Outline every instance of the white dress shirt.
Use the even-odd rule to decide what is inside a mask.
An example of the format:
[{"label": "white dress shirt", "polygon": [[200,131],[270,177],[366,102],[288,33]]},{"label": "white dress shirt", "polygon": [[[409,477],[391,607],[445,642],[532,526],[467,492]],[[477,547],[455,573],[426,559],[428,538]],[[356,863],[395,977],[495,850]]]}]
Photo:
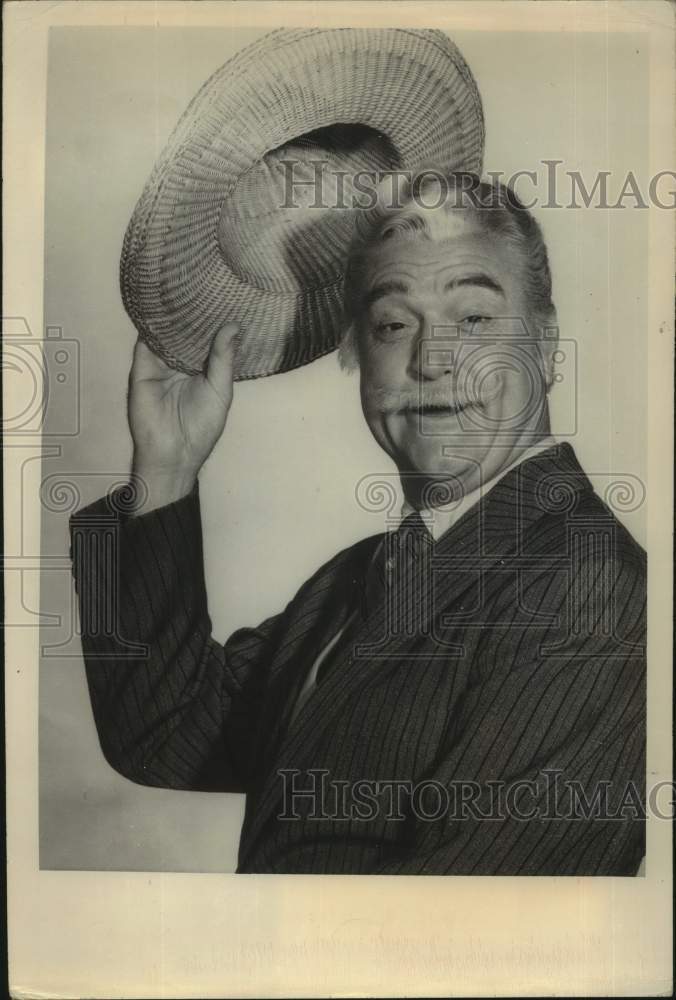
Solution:
[{"label": "white dress shirt", "polygon": [[[423,522],[435,541],[448,531],[463,515],[483,497],[511,470],[523,462],[552,447],[556,446],[557,442],[553,436],[549,435],[521,453],[516,460],[504,468],[494,477],[446,507],[438,507],[420,511]],[[291,721],[295,718],[304,703],[315,688],[318,668],[337,643],[345,630],[352,622],[354,615],[359,612],[354,612],[319,653],[312,664],[299,694],[292,714]],[[399,524],[388,527],[388,531],[396,531],[404,519],[415,510],[406,500],[402,506]]]},{"label": "white dress shirt", "polygon": [[[458,500],[449,505],[419,511],[423,521],[435,542],[452,527],[466,511],[472,507],[484,496],[511,470],[525,461],[550,448],[556,446],[557,442],[553,436],[549,435],[521,453],[514,461],[504,468],[495,476],[472,491],[464,495]],[[414,512],[414,508],[406,501],[401,508],[401,520]],[[400,525],[393,526],[388,530],[395,531]]]}]

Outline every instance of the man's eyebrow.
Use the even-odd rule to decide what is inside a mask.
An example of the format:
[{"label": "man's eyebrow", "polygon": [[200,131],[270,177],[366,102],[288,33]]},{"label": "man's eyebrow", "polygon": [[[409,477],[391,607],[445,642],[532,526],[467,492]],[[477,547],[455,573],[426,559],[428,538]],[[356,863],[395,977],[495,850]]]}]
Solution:
[{"label": "man's eyebrow", "polygon": [[379,284],[375,286],[364,295],[362,302],[362,307],[367,308],[378,300],[391,293],[408,293],[409,287],[405,282],[398,280],[391,280]]},{"label": "man's eyebrow", "polygon": [[[461,287],[469,286],[486,288],[500,295],[504,298],[505,294],[501,285],[495,280],[485,273],[478,273],[450,280],[444,287],[444,291],[451,291]],[[406,294],[410,291],[407,284],[400,280],[392,280],[383,282],[375,286],[364,295],[362,302],[362,308],[366,309],[375,302],[389,294],[396,293]]]},{"label": "man's eyebrow", "polygon": [[452,291],[459,287],[470,286],[486,288],[495,292],[505,297],[504,291],[501,285],[491,277],[483,273],[478,273],[449,281],[444,287],[444,291]]}]

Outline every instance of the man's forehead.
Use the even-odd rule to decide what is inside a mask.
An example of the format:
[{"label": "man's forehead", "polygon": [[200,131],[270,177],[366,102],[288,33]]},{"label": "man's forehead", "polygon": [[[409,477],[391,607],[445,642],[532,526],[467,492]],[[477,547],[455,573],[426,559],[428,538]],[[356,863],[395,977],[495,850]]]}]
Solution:
[{"label": "man's forehead", "polygon": [[503,243],[482,231],[474,231],[461,237],[437,242],[423,237],[415,239],[397,239],[373,248],[367,259],[362,284],[365,297],[371,298],[371,293],[377,289],[383,294],[404,292],[412,285],[422,282],[442,281],[446,290],[470,284],[504,293],[505,280],[514,268],[514,262]]}]

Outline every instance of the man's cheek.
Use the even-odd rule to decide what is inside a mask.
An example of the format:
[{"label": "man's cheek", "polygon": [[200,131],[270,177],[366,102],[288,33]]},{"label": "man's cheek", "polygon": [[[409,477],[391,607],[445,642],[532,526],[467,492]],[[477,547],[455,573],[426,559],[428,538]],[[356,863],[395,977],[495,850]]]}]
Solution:
[{"label": "man's cheek", "polygon": [[385,365],[375,363],[372,359],[367,359],[361,370],[361,386],[362,398],[369,401],[370,407],[377,406],[377,400],[386,395],[393,387],[393,381]]},{"label": "man's cheek", "polygon": [[495,369],[489,369],[474,392],[470,397],[474,399],[487,409],[492,409],[499,404],[503,397],[506,389],[505,372]]}]

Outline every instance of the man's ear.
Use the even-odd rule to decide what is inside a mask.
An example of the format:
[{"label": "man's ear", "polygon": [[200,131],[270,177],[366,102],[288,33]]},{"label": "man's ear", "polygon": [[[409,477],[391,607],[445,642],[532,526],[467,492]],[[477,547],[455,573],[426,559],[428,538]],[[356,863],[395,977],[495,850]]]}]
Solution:
[{"label": "man's ear", "polygon": [[559,330],[556,310],[552,308],[543,318],[539,325],[540,341],[540,349],[545,383],[548,392],[554,381],[554,355],[557,349],[559,340]]},{"label": "man's ear", "polygon": [[340,365],[343,370],[349,373],[353,372],[358,369],[359,363],[356,326],[353,322],[345,332],[338,347],[338,360]]}]

